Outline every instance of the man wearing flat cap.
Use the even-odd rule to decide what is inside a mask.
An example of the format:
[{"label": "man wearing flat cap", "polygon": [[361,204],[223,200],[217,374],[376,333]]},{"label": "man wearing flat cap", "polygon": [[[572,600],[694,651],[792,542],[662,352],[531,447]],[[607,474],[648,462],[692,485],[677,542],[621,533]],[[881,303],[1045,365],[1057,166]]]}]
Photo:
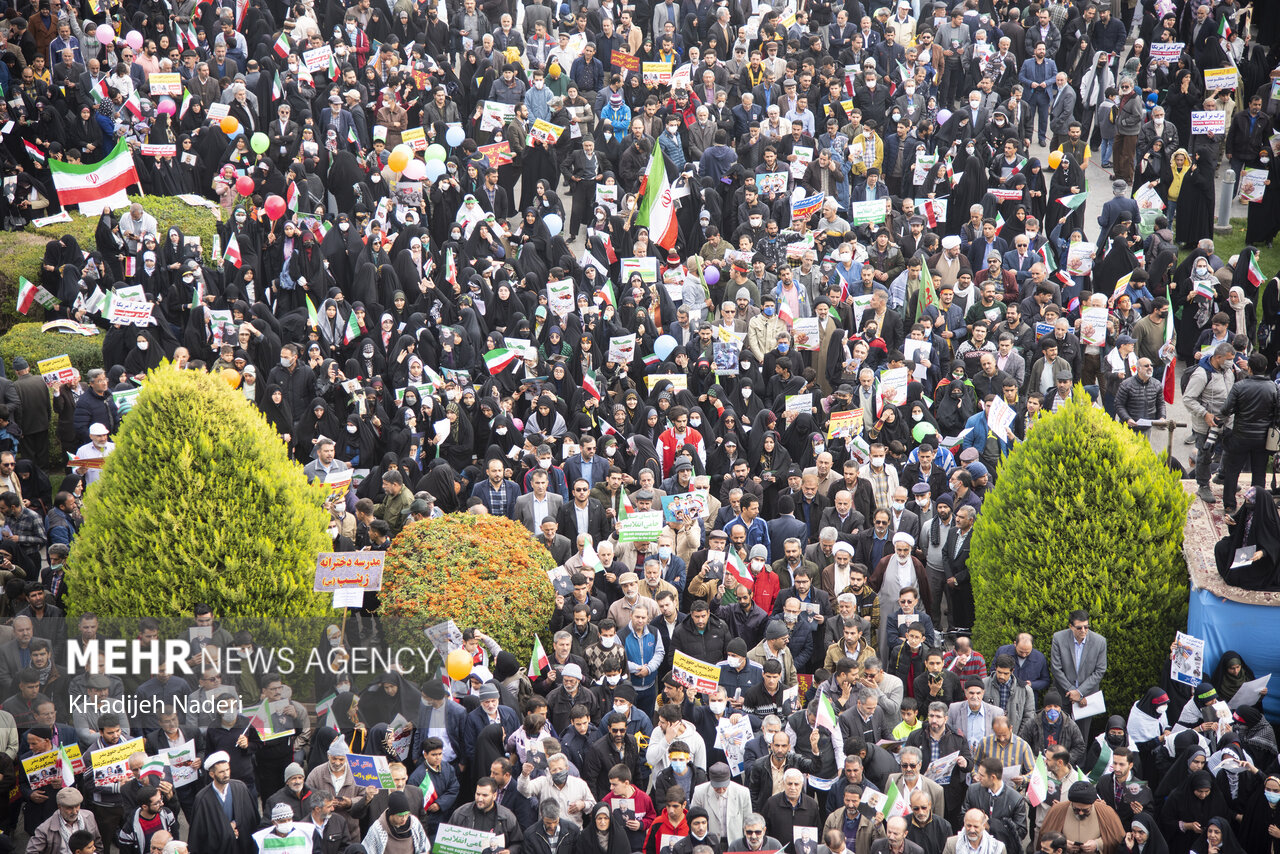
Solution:
[{"label": "man wearing flat cap", "polygon": [[1068,842],[1068,850],[1087,850],[1078,846],[1092,843],[1090,850],[1104,854],[1123,850],[1125,831],[1115,811],[1099,800],[1094,785],[1085,781],[1076,781],[1068,790],[1067,799],[1054,805],[1047,814],[1040,830],[1041,836],[1049,832],[1063,833]]},{"label": "man wearing flat cap", "polygon": [[83,795],[72,786],[58,790],[56,797],[56,812],[38,826],[32,834],[26,850],[43,854],[59,854],[66,849],[65,841],[75,832],[84,831],[92,835],[97,850],[105,850],[96,820],[88,810],[82,809]]}]

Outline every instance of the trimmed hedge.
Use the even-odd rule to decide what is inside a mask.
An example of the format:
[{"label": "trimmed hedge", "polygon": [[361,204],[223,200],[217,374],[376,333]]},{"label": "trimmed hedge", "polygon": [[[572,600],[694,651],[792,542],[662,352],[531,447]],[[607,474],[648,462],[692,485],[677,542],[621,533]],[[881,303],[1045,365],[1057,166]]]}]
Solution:
[{"label": "trimmed hedge", "polygon": [[222,379],[199,371],[174,371],[166,363],[149,373],[139,398],[114,439],[117,448],[106,459],[101,479],[90,486],[85,505],[85,524],[73,544],[68,564],[69,619],[87,610],[124,623],[146,615],[171,620],[189,616],[197,603],[208,603],[224,624],[251,630],[258,641],[314,639],[315,624],[333,615],[328,597],[312,592],[317,553],[332,550],[323,487],[309,485],[298,464],[288,459],[283,443],[260,413]]},{"label": "trimmed hedge", "polygon": [[[72,222],[59,223],[38,229],[29,228],[20,232],[0,233],[0,257],[5,261],[0,267],[0,332],[6,331],[13,325],[33,320],[43,321],[44,310],[36,305],[26,317],[15,310],[19,275],[37,282],[46,242],[60,238],[65,234],[74,235],[84,251],[93,251],[95,244],[94,237],[99,218],[71,213]],[[205,259],[209,259],[221,212],[189,205],[177,198],[157,196],[130,196],[130,202],[140,202],[155,219],[161,232],[176,225],[187,236],[200,236]]]},{"label": "trimmed hedge", "polygon": [[1110,709],[1122,710],[1162,678],[1173,633],[1185,625],[1188,603],[1188,575],[1182,555],[1183,531],[1190,499],[1163,454],[1157,456],[1146,439],[1109,418],[1077,387],[1073,401],[1039,421],[1000,467],[998,481],[986,496],[974,530],[969,565],[977,612],[973,641],[989,657],[1000,644],[1012,643],[1017,632],[1031,632],[1037,646],[1048,656],[1052,634],[1068,627],[1068,613],[1076,608],[1089,611],[1091,628],[1109,639],[1107,672],[1102,685]]},{"label": "trimmed hedge", "polygon": [[69,355],[72,363],[84,376],[90,368],[103,368],[102,335],[88,336],[58,332],[41,332],[41,323],[25,322],[12,326],[6,334],[0,335],[0,355],[6,366],[11,368],[14,357],[21,356],[27,359],[34,372],[37,361],[65,354]]},{"label": "trimmed hedge", "polygon": [[477,626],[525,665],[529,659],[534,635],[548,628],[556,596],[546,573],[556,565],[545,547],[537,545],[523,526],[503,517],[450,514],[440,518],[408,524],[396,538],[386,553],[379,611],[389,640],[411,647],[423,646],[423,629],[452,618],[460,629]]}]

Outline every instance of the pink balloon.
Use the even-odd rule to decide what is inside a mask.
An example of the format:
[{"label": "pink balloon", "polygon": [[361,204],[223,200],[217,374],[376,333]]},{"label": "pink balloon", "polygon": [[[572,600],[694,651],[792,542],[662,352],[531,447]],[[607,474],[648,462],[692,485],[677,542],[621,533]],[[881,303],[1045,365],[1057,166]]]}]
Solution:
[{"label": "pink balloon", "polygon": [[162,97],[156,105],[156,110],[158,114],[174,115],[176,111],[176,107],[172,99],[168,97]]},{"label": "pink balloon", "polygon": [[115,39],[115,33],[112,26],[108,24],[99,24],[95,31],[95,35],[98,42],[104,46],[109,46],[113,44]]},{"label": "pink balloon", "polygon": [[412,181],[420,180],[426,176],[426,163],[420,159],[414,158],[409,163],[402,172],[402,176],[406,179]]},{"label": "pink balloon", "polygon": [[141,49],[144,41],[143,36],[140,32],[133,30],[126,34],[125,39],[126,44],[135,50]]}]

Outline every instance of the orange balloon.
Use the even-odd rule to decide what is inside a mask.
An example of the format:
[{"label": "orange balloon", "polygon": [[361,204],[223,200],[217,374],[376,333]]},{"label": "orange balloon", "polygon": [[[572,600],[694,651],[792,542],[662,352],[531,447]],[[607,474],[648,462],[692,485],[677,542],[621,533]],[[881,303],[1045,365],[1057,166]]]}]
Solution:
[{"label": "orange balloon", "polygon": [[466,679],[471,673],[473,665],[472,656],[463,649],[455,649],[449,653],[446,662],[446,669],[450,678],[455,681]]},{"label": "orange balloon", "polygon": [[220,128],[224,133],[229,135],[235,133],[239,126],[238,120],[234,117],[230,116],[226,116],[220,120]]},{"label": "orange balloon", "polygon": [[239,372],[233,369],[224,369],[222,372],[223,379],[233,388],[239,388],[241,381],[241,376]]},{"label": "orange balloon", "polygon": [[1061,164],[1063,157],[1062,151],[1052,151],[1048,157],[1048,164],[1051,169],[1057,169]]},{"label": "orange balloon", "polygon": [[392,171],[399,173],[404,171],[412,155],[401,146],[397,146],[390,154],[388,160],[388,165]]}]

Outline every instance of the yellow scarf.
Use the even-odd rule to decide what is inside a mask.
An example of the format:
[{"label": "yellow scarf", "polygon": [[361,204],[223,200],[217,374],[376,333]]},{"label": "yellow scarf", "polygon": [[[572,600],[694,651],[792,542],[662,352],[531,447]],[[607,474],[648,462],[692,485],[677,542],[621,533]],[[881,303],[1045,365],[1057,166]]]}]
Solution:
[{"label": "yellow scarf", "polygon": [[1176,159],[1170,163],[1172,178],[1168,191],[1168,199],[1175,202],[1179,197],[1181,185],[1185,177],[1191,169],[1192,163],[1189,157],[1183,149],[1179,149],[1175,152],[1174,157],[1179,153],[1184,154],[1184,165],[1180,170],[1176,163]]}]

